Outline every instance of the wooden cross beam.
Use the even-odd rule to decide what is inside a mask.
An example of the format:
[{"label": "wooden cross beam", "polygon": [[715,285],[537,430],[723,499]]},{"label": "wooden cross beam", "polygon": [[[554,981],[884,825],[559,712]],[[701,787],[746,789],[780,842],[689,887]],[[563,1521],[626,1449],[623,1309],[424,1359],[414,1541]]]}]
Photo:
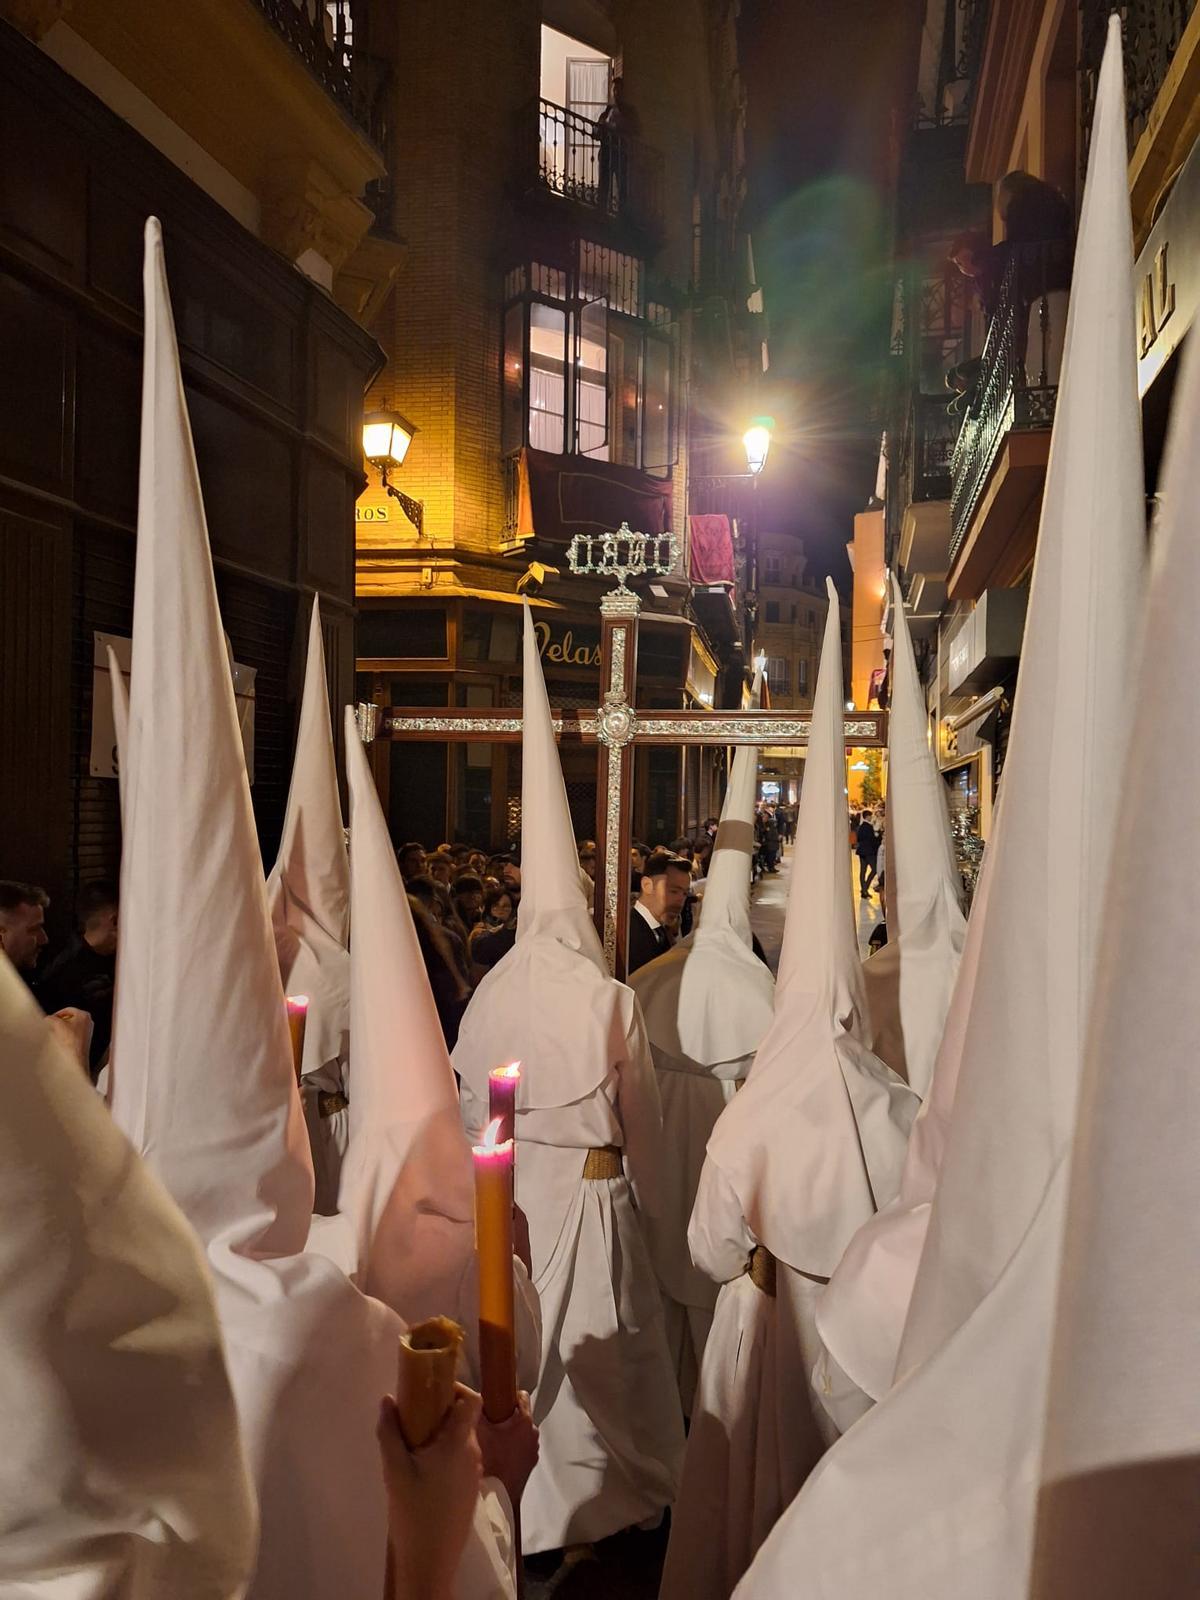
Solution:
[{"label": "wooden cross beam", "polygon": [[[687,712],[633,709],[622,695],[621,703],[610,701],[593,713],[564,710],[551,714],[556,737],[565,744],[595,745],[601,753],[597,784],[595,915],[607,958],[615,975],[624,979],[627,969],[627,944],[631,883],[632,805],[632,762],[629,749],[644,746],[806,746],[812,725],[810,715],[786,711]],[[434,711],[392,708],[379,710],[377,736],[395,741],[520,742],[523,718],[504,709]],[[847,712],[844,721],[846,746],[854,748],[883,747],[886,743],[886,712]]]}]

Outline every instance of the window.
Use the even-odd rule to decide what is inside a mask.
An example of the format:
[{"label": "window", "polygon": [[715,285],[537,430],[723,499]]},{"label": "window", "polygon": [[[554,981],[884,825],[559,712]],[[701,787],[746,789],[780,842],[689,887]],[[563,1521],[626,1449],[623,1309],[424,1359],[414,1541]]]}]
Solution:
[{"label": "window", "polygon": [[809,608],[806,614],[806,624],[811,629],[816,628],[816,615],[815,610]]},{"label": "window", "polygon": [[780,607],[778,602],[768,600],[765,604],[765,621],[769,624],[777,624],[780,620]]},{"label": "window", "polygon": [[768,657],[768,686],[772,695],[786,695],[790,693],[790,664],[787,657]]},{"label": "window", "polygon": [[577,242],[571,267],[533,263],[512,268],[505,276],[501,383],[502,447],[507,457],[525,445],[554,454],[573,454],[635,467],[658,476],[668,476],[675,459],[674,376],[675,338],[661,303],[652,303],[653,319],[643,314],[644,270],[640,260],[585,240]]},{"label": "window", "polygon": [[799,697],[806,698],[809,693],[809,660],[802,657],[797,659],[797,693]]},{"label": "window", "polygon": [[798,607],[794,604],[791,605],[791,621],[794,626],[797,622],[798,618]]},{"label": "window", "polygon": [[781,578],[781,558],[778,554],[772,555],[768,554],[764,558],[764,582],[769,585],[779,585]]}]

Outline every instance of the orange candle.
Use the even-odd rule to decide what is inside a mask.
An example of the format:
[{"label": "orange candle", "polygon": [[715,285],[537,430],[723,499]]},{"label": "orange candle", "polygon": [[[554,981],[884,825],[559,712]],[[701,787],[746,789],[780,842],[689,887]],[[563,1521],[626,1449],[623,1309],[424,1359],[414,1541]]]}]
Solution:
[{"label": "orange candle", "polygon": [[485,1415],[493,1422],[505,1421],[516,1409],[513,1247],[513,1141],[499,1139],[499,1119],[490,1122],[481,1145],[473,1147],[475,1190],[475,1217],[479,1280],[481,1390]]},{"label": "orange candle", "polygon": [[489,1073],[489,1121],[500,1121],[498,1141],[515,1140],[515,1104],[521,1076],[521,1066],[518,1061],[492,1069]]},{"label": "orange candle", "polygon": [[292,1047],[293,1061],[297,1083],[301,1079],[307,1011],[309,1004],[308,996],[303,995],[286,996],[287,1018]]}]

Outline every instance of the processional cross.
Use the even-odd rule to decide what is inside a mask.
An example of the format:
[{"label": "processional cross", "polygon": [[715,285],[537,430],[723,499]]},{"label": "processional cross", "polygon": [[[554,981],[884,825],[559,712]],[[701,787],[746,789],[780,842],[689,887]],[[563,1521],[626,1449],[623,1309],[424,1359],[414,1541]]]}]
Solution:
[{"label": "processional cross", "polygon": [[[564,709],[551,714],[559,741],[598,747],[594,915],[609,964],[616,978],[626,977],[628,923],[630,908],[634,749],[655,746],[806,746],[810,734],[811,717],[786,711],[686,712],[634,709],[640,600],[627,586],[627,578],[667,574],[676,567],[678,552],[674,533],[645,536],[623,526],[599,536],[576,534],[567,553],[572,573],[617,577],[617,586],[601,598],[601,705],[591,714]],[[366,743],[377,737],[401,741],[520,742],[523,719],[504,709],[430,711],[361,705],[359,709],[359,729]],[[886,742],[886,713],[873,711],[848,714],[844,723],[847,747],[880,747]]]}]

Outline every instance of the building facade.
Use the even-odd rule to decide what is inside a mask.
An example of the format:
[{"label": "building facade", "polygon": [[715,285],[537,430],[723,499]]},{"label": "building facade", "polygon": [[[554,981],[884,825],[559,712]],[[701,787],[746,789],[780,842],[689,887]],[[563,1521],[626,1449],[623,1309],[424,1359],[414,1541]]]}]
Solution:
[{"label": "building facade", "polygon": [[[757,540],[758,565],[756,599],[755,654],[766,657],[766,679],[772,709],[811,710],[829,602],[823,584],[819,587],[808,578],[808,561],[802,541],[795,536],[763,532]],[[804,756],[801,750],[769,747],[763,751],[759,788],[763,797],[789,804],[797,801],[803,777]]]},{"label": "building facade", "polygon": [[[454,8],[413,0],[402,21],[409,66],[394,100],[398,212],[407,254],[375,330],[388,356],[370,404],[409,419],[413,440],[388,489],[374,470],[358,505],[359,694],[382,705],[488,707],[520,704],[520,598],[533,605],[552,703],[591,708],[599,701],[599,580],[570,574],[565,553],[572,535],[618,529],[675,534],[677,563],[643,593],[637,696],[649,708],[738,704],[747,644],[741,610],[750,544],[729,444],[746,427],[763,358],[762,316],[746,308],[754,287],[739,215],[744,185],[743,101],[731,0],[692,0],[671,9],[596,0],[515,0],[504,7],[468,0]],[[405,745],[375,750],[376,776],[396,839],[507,841],[519,824],[519,749],[503,745]],[[662,750],[638,757],[635,825],[647,838],[671,838],[700,821],[717,803],[720,762],[711,752]],[[564,749],[565,774],[578,833],[593,831],[595,752]]]},{"label": "building facade", "polygon": [[121,844],[103,639],[126,649],[131,628],[141,375],[142,228],[149,213],[161,218],[189,405],[225,626],[238,667],[262,851],[273,858],[286,800],[308,606],[320,590],[332,697],[342,703],[354,694],[354,505],[362,483],[361,424],[363,393],[383,358],[362,324],[386,290],[401,251],[380,210],[388,194],[384,131],[376,113],[379,76],[350,3],[308,8],[283,0],[199,0],[182,8],[134,0],[4,0],[0,5],[0,371],[0,633],[6,644],[0,683],[0,873],[47,886],[54,933],[66,932],[78,883],[116,872]]},{"label": "building facade", "polygon": [[[924,271],[935,280],[942,272],[959,308],[947,318],[916,295],[896,321],[902,377],[893,394],[887,489],[887,557],[902,573],[905,602],[921,656],[938,755],[958,817],[960,838],[987,835],[1003,764],[1049,451],[1069,297],[1073,228],[1082,190],[1094,94],[1111,6],[1098,0],[1015,0],[1010,4],[928,0],[918,121],[909,131],[904,157],[913,192],[931,195]],[[1139,348],[1147,495],[1154,494],[1181,345],[1194,317],[1200,284],[1200,164],[1194,148],[1200,121],[1200,13],[1192,0],[1133,0],[1117,7],[1123,22]],[[911,257],[912,233],[900,236]],[[988,254],[984,273],[976,240]]]}]

